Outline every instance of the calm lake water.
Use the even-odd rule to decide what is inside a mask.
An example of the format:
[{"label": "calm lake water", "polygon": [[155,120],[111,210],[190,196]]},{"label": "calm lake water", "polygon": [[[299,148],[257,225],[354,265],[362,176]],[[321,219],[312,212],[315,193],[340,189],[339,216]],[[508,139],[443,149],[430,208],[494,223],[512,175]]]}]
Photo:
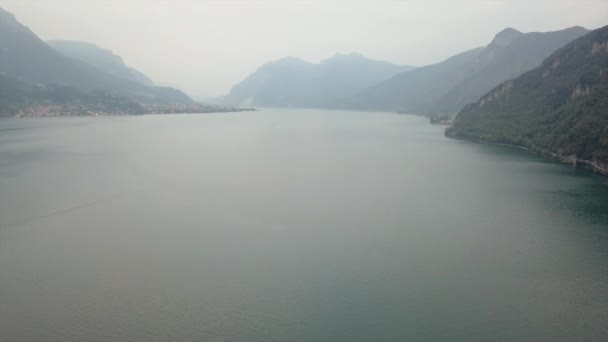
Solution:
[{"label": "calm lake water", "polygon": [[425,119],[408,115],[330,111],[265,111],[250,113],[163,116],[0,120],[0,341],[570,341],[608,341],[608,186],[604,179],[539,159],[517,150],[448,139]]}]

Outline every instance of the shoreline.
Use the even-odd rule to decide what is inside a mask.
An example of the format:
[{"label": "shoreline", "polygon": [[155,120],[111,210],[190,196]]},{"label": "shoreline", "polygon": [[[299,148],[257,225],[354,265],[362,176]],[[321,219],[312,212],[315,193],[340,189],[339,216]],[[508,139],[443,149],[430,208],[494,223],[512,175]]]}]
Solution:
[{"label": "shoreline", "polygon": [[149,111],[141,113],[117,112],[86,112],[78,113],[71,112],[66,113],[64,112],[26,113],[23,112],[11,115],[0,115],[0,118],[50,118],[83,117],[110,117],[133,116],[158,115],[189,114],[207,114],[230,113],[234,113],[258,111],[258,108],[217,108],[219,109],[214,109],[195,111],[181,111],[177,110],[173,111]]},{"label": "shoreline", "polygon": [[580,159],[575,156],[568,156],[562,155],[546,150],[518,145],[503,143],[492,142],[474,138],[466,137],[458,133],[447,133],[447,129],[444,133],[446,137],[454,139],[468,141],[497,146],[501,146],[523,150],[537,156],[556,161],[561,164],[566,165],[570,165],[575,168],[579,166],[579,165],[601,176],[608,177],[608,168],[602,167],[596,162],[590,160]]}]

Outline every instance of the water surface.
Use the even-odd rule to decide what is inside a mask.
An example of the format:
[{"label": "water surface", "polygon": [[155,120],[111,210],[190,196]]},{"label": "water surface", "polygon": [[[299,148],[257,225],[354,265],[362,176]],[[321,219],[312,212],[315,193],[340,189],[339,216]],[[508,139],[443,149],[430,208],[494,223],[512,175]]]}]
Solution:
[{"label": "water surface", "polygon": [[537,158],[518,150],[446,139],[441,127],[429,125],[427,119],[407,115],[307,110],[291,111],[270,110],[251,113],[125,117],[0,120],[0,341],[602,341],[608,337],[608,189],[603,179]]}]

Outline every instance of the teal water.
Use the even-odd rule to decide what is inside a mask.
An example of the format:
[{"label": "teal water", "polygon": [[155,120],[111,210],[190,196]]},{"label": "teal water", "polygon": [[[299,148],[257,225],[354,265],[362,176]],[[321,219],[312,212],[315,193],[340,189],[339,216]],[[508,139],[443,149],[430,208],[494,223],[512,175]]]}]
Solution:
[{"label": "teal water", "polygon": [[608,339],[608,186],[602,178],[539,159],[518,150],[448,139],[424,118],[406,115],[331,111],[267,111],[251,113],[90,118],[2,119],[0,127],[0,341],[604,341]]}]

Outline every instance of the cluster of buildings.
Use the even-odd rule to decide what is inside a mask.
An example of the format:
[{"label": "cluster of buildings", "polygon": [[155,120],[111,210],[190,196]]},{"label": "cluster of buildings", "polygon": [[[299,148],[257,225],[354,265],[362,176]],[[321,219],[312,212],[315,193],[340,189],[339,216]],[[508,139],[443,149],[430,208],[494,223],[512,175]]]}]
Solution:
[{"label": "cluster of buildings", "polygon": [[139,110],[127,110],[123,107],[119,106],[106,106],[79,104],[54,105],[39,105],[29,106],[19,110],[15,115],[18,117],[47,117],[70,116],[88,116],[111,115],[148,114],[175,114],[182,113],[184,114],[229,112],[252,111],[256,109],[252,108],[221,107],[196,103],[171,103],[169,104],[142,104],[143,109]]}]

